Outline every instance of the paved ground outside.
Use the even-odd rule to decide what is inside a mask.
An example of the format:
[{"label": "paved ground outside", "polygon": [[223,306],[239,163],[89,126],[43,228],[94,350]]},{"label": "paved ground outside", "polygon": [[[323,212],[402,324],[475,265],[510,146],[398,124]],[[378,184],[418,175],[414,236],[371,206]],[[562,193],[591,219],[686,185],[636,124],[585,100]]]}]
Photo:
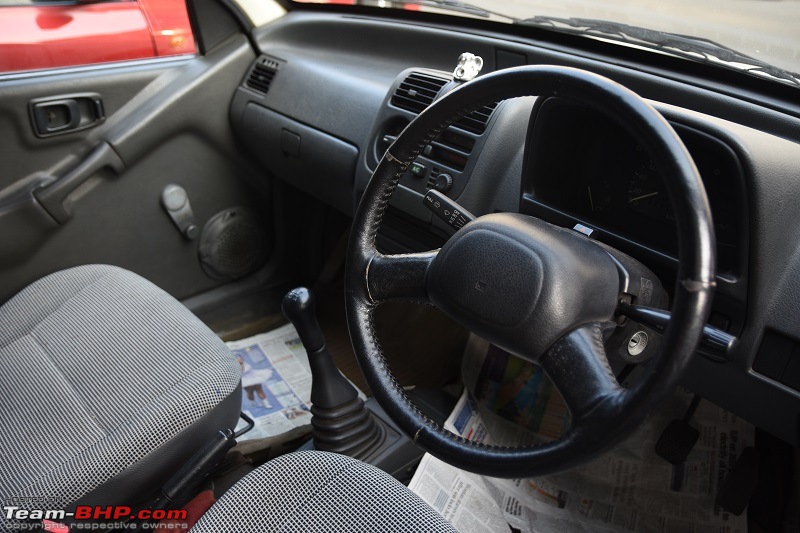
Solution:
[{"label": "paved ground outside", "polygon": [[508,0],[502,1],[476,0],[472,4],[519,18],[524,18],[539,15],[590,18],[614,21],[663,31],[707,38],[790,71],[800,72],[800,0],[558,0]]}]

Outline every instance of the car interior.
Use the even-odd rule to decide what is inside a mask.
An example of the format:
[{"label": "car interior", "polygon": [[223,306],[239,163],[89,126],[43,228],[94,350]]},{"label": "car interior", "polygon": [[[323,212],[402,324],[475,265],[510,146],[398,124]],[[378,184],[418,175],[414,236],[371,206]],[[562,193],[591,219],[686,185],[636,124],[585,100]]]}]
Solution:
[{"label": "car interior", "polygon": [[[581,21],[589,36],[573,31],[577,19],[497,20],[504,3],[485,9],[458,2],[280,2],[279,15],[259,24],[244,1],[187,0],[196,54],[0,74],[0,405],[0,529],[71,531],[86,526],[73,513],[81,506],[160,510],[192,507],[203,490],[214,493],[184,531],[456,531],[433,504],[406,488],[424,452],[465,472],[497,478],[531,478],[570,470],[602,456],[637,430],[679,387],[699,401],[707,402],[754,426],[755,438],[715,495],[719,508],[746,516],[747,532],[800,531],[800,223],[800,75],[739,56],[686,50],[678,37],[651,47],[643,30]],[[520,447],[481,445],[443,428],[463,389],[462,356],[474,337],[544,370],[570,410],[571,426],[556,440]],[[241,368],[226,343],[291,322],[312,365],[312,423],[307,432],[260,453],[244,454],[236,444],[243,431]],[[699,437],[676,430],[664,464],[680,464]],[[58,527],[26,509],[71,509]],[[93,522],[124,522],[101,514]]]}]

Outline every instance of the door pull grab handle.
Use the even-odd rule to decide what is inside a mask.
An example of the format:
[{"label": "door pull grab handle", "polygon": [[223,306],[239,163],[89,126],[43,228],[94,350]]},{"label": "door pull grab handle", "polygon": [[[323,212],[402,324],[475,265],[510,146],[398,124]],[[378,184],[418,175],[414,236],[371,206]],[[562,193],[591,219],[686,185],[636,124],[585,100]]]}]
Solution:
[{"label": "door pull grab handle", "polygon": [[39,203],[58,223],[63,224],[71,218],[71,214],[67,200],[69,195],[84,182],[101,170],[108,168],[119,174],[124,170],[125,166],[122,160],[113,148],[108,143],[104,142],[95,148],[75,167],[66,174],[48,185],[38,188],[33,191],[34,196]]}]

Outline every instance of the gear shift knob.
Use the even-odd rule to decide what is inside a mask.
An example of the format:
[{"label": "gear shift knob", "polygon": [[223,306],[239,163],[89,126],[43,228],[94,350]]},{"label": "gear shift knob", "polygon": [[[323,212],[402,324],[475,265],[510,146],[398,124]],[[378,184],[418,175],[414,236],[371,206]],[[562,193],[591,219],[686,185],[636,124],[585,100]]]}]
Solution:
[{"label": "gear shift knob", "polygon": [[302,287],[291,290],[283,299],[282,309],[285,316],[294,326],[306,350],[312,376],[311,398],[312,430],[315,447],[320,450],[331,451],[363,459],[380,446],[385,436],[385,431],[378,423],[359,397],[356,390],[339,371],[328,349],[315,313],[315,297],[309,289]]},{"label": "gear shift knob", "polygon": [[336,407],[354,400],[357,396],[357,392],[349,382],[342,376],[329,352],[315,312],[316,299],[311,291],[304,287],[299,287],[288,292],[284,297],[282,303],[282,309],[285,316],[294,326],[306,350],[312,375],[311,401],[316,406],[324,409]]},{"label": "gear shift knob", "polygon": [[288,292],[284,297],[282,303],[282,310],[287,319],[294,325],[306,350],[309,354],[318,351],[325,346],[325,340],[316,317],[316,300],[312,292],[304,287],[299,287]]}]

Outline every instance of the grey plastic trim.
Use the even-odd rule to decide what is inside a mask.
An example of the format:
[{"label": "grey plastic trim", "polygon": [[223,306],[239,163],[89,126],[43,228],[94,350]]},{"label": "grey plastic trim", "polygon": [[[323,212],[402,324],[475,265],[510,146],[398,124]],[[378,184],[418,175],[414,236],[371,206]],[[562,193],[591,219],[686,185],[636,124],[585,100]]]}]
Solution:
[{"label": "grey plastic trim", "polygon": [[196,54],[184,54],[184,55],[159,58],[148,58],[126,61],[112,62],[78,66],[31,70],[19,72],[0,73],[0,83],[5,81],[18,80],[35,79],[51,75],[77,74],[101,71],[110,71],[120,69],[129,69],[132,67],[171,66],[182,63],[186,63],[199,56]]}]

